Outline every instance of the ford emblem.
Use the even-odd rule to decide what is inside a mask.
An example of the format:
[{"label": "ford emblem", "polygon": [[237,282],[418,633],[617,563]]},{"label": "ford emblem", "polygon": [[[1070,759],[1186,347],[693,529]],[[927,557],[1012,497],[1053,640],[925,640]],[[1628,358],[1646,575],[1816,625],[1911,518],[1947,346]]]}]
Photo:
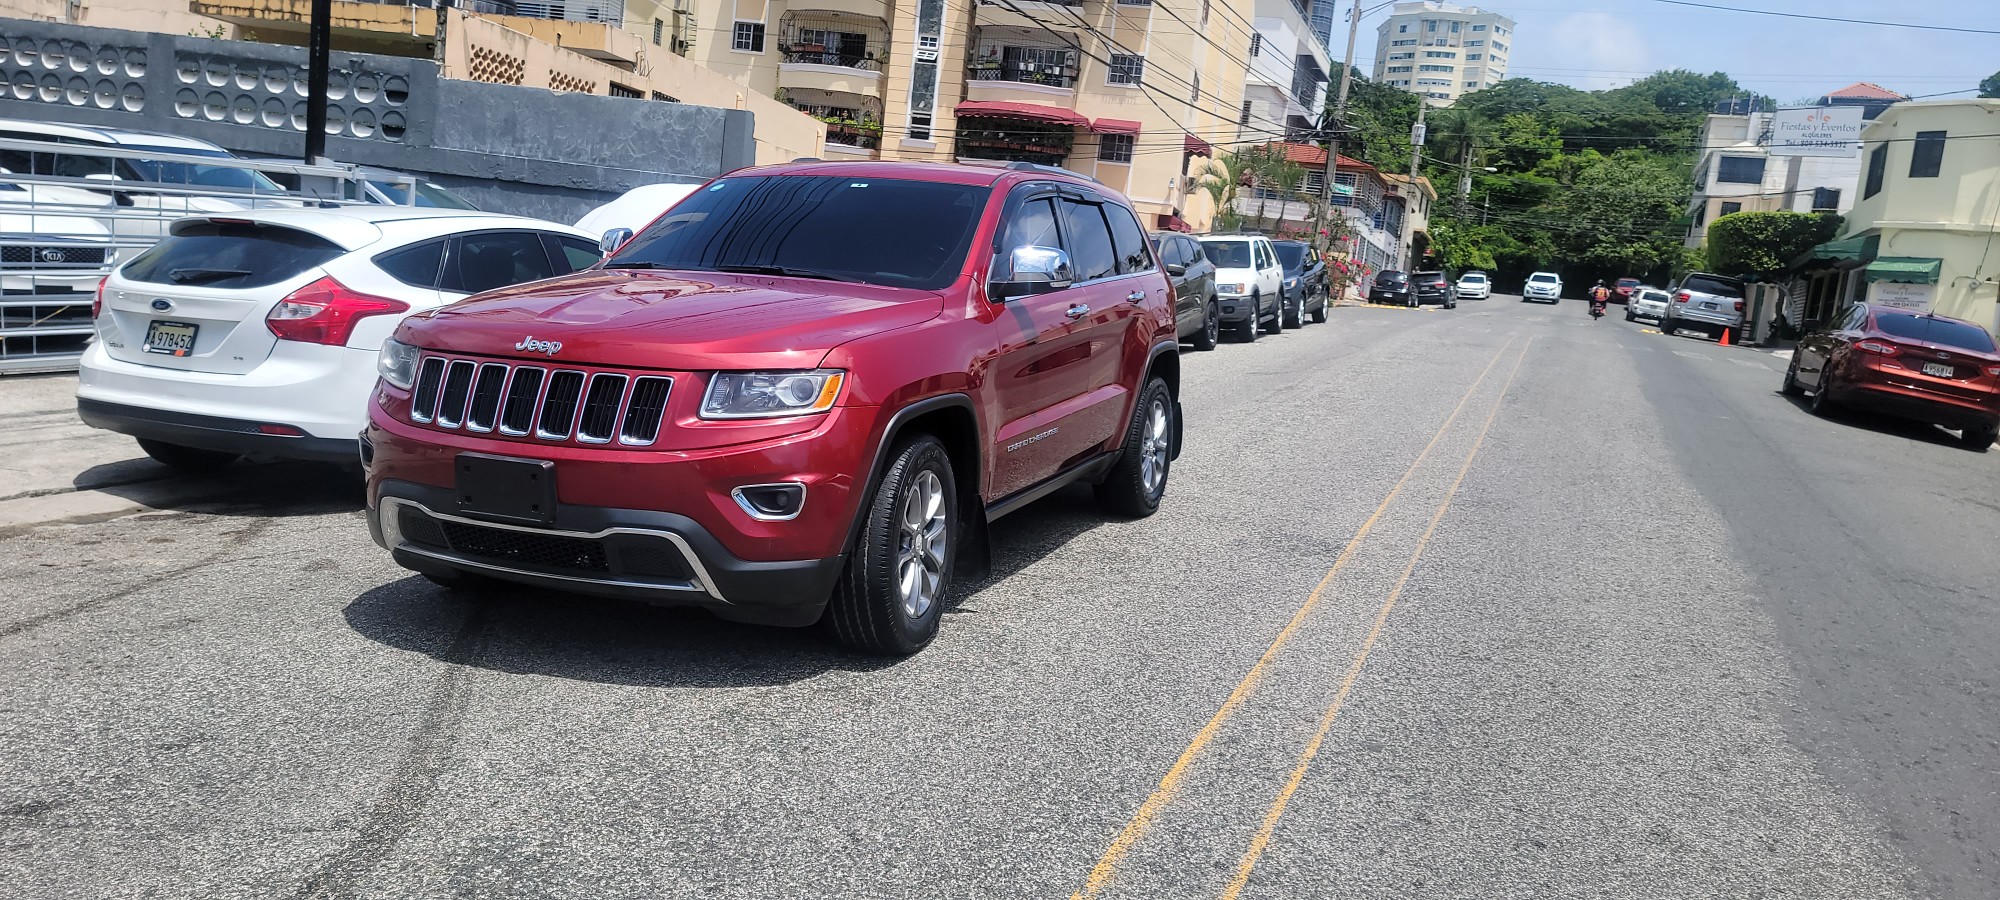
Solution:
[{"label": "ford emblem", "polygon": [[169,300],[162,298],[152,300],[150,306],[157,311],[167,311],[171,309],[173,304]]}]

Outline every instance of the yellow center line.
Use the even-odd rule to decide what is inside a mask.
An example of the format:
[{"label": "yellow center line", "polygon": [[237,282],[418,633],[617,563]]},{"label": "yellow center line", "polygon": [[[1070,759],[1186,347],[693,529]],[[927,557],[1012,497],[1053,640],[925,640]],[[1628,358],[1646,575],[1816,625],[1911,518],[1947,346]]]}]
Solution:
[{"label": "yellow center line", "polygon": [[1423,532],[1399,578],[1385,599],[1357,654],[1288,780],[1267,811],[1259,830],[1240,859],[1234,876],[1222,895],[1223,900],[1237,900],[1270,840],[1291,799],[1303,780],[1363,669],[1388,618],[1479,452],[1532,345],[1530,338],[1504,384],[1500,395],[1447,493]]},{"label": "yellow center line", "polygon": [[1332,565],[1301,606],[1202,729],[1190,741],[1143,804],[1101,856],[1090,873],[1084,887],[1072,895],[1072,900],[1085,900],[1096,897],[1110,884],[1119,863],[1149,828],[1153,820],[1176,797],[1190,766],[1260,682],[1274,659],[1296,634],[1338,573],[1347,565],[1361,541],[1369,534],[1421,464],[1447,433],[1466,405],[1511,346],[1514,339],[1511,335],[1467,390],[1440,428],[1338,555]]}]

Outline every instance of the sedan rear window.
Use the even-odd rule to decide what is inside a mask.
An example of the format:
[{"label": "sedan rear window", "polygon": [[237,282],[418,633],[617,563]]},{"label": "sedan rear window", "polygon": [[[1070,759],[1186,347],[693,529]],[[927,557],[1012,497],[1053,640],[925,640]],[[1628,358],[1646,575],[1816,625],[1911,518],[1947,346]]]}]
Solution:
[{"label": "sedan rear window", "polygon": [[282,282],[342,255],[346,251],[326,239],[292,228],[240,222],[208,222],[189,226],[155,244],[123,267],[122,277],[139,282],[234,289],[262,287]]},{"label": "sedan rear window", "polygon": [[1912,314],[1877,312],[1875,319],[1875,327],[1886,334],[1906,340],[1942,345],[1982,353],[1993,353],[1996,348],[1992,337],[1985,329],[1967,323]]},{"label": "sedan rear window", "polygon": [[685,199],[635,237],[605,267],[788,274],[932,290],[950,285],[961,272],[980,215],[991,192],[988,187],[908,180],[839,176],[783,175],[722,178]]},{"label": "sedan rear window", "polygon": [[1725,298],[1740,299],[1744,296],[1742,283],[1734,280],[1696,274],[1688,276],[1681,286],[1682,290],[1702,293]]},{"label": "sedan rear window", "polygon": [[1379,273],[1376,278],[1377,283],[1394,283],[1406,280],[1405,274],[1401,272],[1392,270]]}]

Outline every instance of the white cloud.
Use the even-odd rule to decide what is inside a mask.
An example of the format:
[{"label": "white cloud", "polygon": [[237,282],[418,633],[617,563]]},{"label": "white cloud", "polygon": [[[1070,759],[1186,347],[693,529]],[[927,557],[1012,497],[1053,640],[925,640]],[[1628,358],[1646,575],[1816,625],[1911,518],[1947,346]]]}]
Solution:
[{"label": "white cloud", "polygon": [[1630,73],[1652,71],[1652,65],[1646,36],[1639,28],[1619,17],[1603,12],[1581,12],[1565,17],[1552,29],[1551,42],[1559,52],[1554,61],[1539,64],[1566,70],[1590,70],[1569,72],[1571,77],[1542,79],[1564,82],[1586,90],[1603,90],[1627,84],[1642,76]]}]

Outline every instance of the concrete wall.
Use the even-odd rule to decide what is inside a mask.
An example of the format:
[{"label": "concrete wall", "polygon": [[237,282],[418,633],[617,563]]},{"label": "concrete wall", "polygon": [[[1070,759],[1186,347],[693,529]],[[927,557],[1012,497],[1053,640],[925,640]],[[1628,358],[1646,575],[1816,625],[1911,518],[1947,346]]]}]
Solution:
[{"label": "concrete wall", "polygon": [[[753,116],[749,111],[578,94],[560,94],[541,89],[443,79],[429,60],[335,52],[330,93],[328,153],[333,159],[428,175],[491,210],[572,222],[589,208],[639,184],[702,180],[754,162]],[[306,52],[302,48],[15,20],[0,20],[0,41],[14,53],[0,55],[1,115],[165,132],[208,140],[235,151],[263,155],[297,155],[303,148]]]}]

